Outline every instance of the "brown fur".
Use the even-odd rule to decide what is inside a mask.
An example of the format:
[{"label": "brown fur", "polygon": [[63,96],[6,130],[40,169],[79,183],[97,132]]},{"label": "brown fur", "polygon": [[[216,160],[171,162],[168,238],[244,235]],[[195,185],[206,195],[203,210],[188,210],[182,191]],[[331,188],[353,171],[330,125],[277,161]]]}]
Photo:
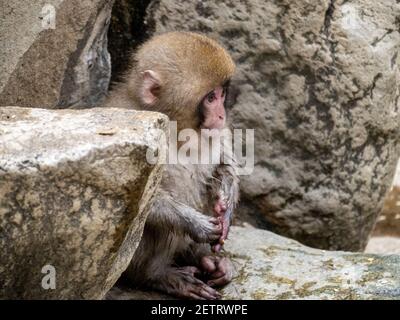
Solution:
[{"label": "brown fur", "polygon": [[[166,165],[159,191],[150,210],[143,237],[128,269],[125,274],[133,284],[139,286],[144,285],[151,288],[161,290],[181,297],[214,299],[218,297],[218,293],[213,289],[195,277],[193,270],[200,267],[203,258],[209,263],[213,258],[206,258],[212,254],[209,246],[220,238],[218,227],[210,220],[213,215],[213,204],[218,196],[223,197],[231,212],[238,201],[238,180],[232,165],[177,165]],[[125,80],[112,91],[104,106],[119,107],[162,112],[178,122],[178,130],[185,128],[198,129],[199,121],[197,114],[197,107],[208,92],[228,81],[235,71],[235,65],[227,52],[214,41],[202,35],[185,32],[173,32],[154,37],[139,48],[132,58],[132,65],[125,76]],[[160,78],[160,85],[155,103],[149,106],[142,102],[143,74],[146,70],[153,70]],[[222,261],[220,266],[224,271],[227,266],[225,260],[217,260]],[[178,266],[178,257],[183,266]]]},{"label": "brown fur", "polygon": [[[104,106],[110,106],[154,111],[158,111],[168,115],[170,119],[178,121],[178,130],[185,128],[193,128],[197,127],[196,118],[196,108],[207,93],[214,88],[230,79],[235,71],[235,66],[229,54],[218,44],[214,40],[199,34],[184,32],[173,32],[154,37],[140,47],[132,57],[131,62],[132,67],[126,75],[125,80],[114,88]],[[152,70],[158,73],[161,79],[161,87],[157,104],[150,106],[144,105],[140,100],[140,93],[142,81],[141,73],[147,70]]]}]

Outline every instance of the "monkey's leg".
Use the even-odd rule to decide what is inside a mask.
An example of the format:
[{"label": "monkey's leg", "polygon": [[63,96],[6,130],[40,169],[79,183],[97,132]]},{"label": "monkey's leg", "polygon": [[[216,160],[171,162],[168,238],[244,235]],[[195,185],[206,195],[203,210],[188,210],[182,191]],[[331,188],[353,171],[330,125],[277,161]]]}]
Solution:
[{"label": "monkey's leg", "polygon": [[208,276],[207,284],[212,287],[217,286],[223,286],[231,282],[233,275],[233,265],[229,258],[225,257],[215,256],[209,255],[211,256],[204,256],[201,260],[200,265],[202,270],[205,271]]},{"label": "monkey's leg", "polygon": [[197,266],[201,272],[198,276],[205,282],[210,286],[223,286],[227,284],[232,280],[234,272],[233,265],[229,258],[213,255],[212,254],[209,246],[203,244],[199,244],[192,242],[187,250],[180,255],[177,260],[184,264],[188,264]]},{"label": "monkey's leg", "polygon": [[183,298],[198,299],[204,300],[205,299],[213,300],[218,299],[222,296],[220,293],[196,277],[196,275],[200,274],[200,270],[193,266],[188,266],[184,267],[170,267],[164,270],[165,271],[152,281],[152,287],[172,295]]},{"label": "monkey's leg", "polygon": [[131,283],[137,287],[152,289],[161,291],[181,298],[202,299],[216,299],[220,297],[219,293],[196,277],[201,271],[195,266],[176,267],[173,259],[177,253],[187,247],[187,241],[193,241],[187,238],[182,237],[177,234],[167,233],[158,226],[153,226],[146,223],[144,233],[139,245],[129,266],[124,275]]}]

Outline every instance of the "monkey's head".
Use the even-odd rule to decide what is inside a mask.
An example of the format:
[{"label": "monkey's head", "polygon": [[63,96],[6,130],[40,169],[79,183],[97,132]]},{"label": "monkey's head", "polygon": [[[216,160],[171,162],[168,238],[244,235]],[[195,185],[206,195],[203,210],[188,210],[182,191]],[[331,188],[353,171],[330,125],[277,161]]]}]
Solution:
[{"label": "monkey's head", "polygon": [[129,76],[128,83],[131,97],[143,109],[163,112],[169,116],[171,120],[177,121],[178,129],[191,128],[221,129],[225,126],[226,116],[224,103],[230,79],[235,70],[235,65],[227,51],[212,39],[199,34],[187,32],[171,32],[154,37],[142,45],[133,57],[133,71]]}]

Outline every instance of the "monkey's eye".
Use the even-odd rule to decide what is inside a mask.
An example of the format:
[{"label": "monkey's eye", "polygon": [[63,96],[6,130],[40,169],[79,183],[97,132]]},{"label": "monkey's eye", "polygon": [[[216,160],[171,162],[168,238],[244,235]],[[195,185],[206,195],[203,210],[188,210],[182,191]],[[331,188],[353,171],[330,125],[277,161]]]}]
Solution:
[{"label": "monkey's eye", "polygon": [[215,93],[216,92],[212,91],[206,96],[207,101],[210,103],[214,101],[216,97]]}]

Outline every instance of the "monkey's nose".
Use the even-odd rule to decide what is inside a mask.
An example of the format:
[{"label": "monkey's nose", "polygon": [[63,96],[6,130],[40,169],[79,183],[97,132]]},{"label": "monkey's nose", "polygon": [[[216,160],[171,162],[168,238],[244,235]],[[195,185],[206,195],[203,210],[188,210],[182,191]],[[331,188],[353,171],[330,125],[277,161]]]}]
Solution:
[{"label": "monkey's nose", "polygon": [[219,116],[219,119],[222,120],[225,118],[223,116]]}]

